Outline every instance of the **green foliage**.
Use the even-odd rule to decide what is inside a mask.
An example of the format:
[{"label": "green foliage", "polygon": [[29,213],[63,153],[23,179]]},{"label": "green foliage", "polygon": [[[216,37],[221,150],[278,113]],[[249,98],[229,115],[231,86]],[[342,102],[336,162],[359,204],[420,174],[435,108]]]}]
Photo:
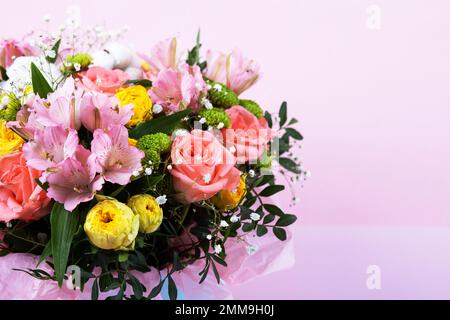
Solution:
[{"label": "green foliage", "polygon": [[69,212],[65,210],[63,205],[58,203],[54,203],[50,218],[51,224],[51,243],[53,260],[55,271],[55,275],[59,285],[61,288],[65,273],[71,245],[73,237],[78,227],[78,220],[79,216],[77,212]]},{"label": "green foliage", "polygon": [[222,109],[218,108],[206,109],[205,108],[200,110],[199,115],[200,117],[205,118],[207,126],[208,125],[217,128],[221,122],[223,124],[224,128],[229,128],[231,124],[230,118],[226,112]]},{"label": "green foliage", "polygon": [[47,55],[46,60],[50,63],[55,63],[57,60],[60,46],[61,42],[61,39],[60,39],[56,41],[56,42],[51,49],[52,53],[53,51],[55,55],[54,57],[48,57]]},{"label": "green foliage", "polygon": [[146,88],[148,88],[152,87],[152,81],[145,79],[141,79],[139,80],[129,80],[124,83],[123,86],[136,85],[136,86],[138,85],[142,86]]},{"label": "green foliage", "polygon": [[206,61],[202,62],[200,62],[200,51],[202,44],[201,46],[200,37],[200,29],[197,34],[196,43],[196,45],[189,51],[188,52],[188,56],[186,62],[191,66],[198,65],[202,71],[206,68]]},{"label": "green foliage", "polygon": [[189,115],[191,111],[190,109],[187,109],[171,115],[158,118],[152,120],[144,123],[142,123],[137,126],[129,131],[130,137],[134,139],[138,139],[146,135],[156,133],[162,133],[171,134],[173,131],[179,124],[181,120]]},{"label": "green foliage", "polygon": [[41,72],[33,62],[31,65],[32,84],[34,93],[38,95],[42,98],[47,98],[48,94],[53,92],[53,90]]}]

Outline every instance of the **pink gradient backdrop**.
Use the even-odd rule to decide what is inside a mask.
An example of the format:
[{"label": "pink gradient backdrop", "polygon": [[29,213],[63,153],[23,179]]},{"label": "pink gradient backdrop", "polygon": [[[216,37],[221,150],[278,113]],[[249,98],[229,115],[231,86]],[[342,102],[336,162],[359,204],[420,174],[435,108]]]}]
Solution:
[{"label": "pink gradient backdrop", "polygon": [[[265,106],[275,111],[282,100],[288,100],[291,114],[300,119],[300,128],[306,139],[300,156],[313,175],[300,193],[301,204],[293,210],[300,216],[300,222],[294,227],[297,263],[293,269],[264,277],[234,289],[236,298],[450,298],[450,205],[448,200],[450,188],[450,124],[450,33],[449,2],[444,0],[341,0],[245,1],[241,0],[213,1],[60,1],[41,0],[37,1],[10,1],[2,4],[2,36],[19,36],[34,28],[43,26],[42,17],[48,13],[52,15],[55,27],[64,21],[65,8],[72,3],[81,6],[84,24],[103,23],[111,27],[130,26],[128,39],[137,49],[148,50],[157,40],[178,34],[183,44],[190,47],[200,26],[205,47],[227,50],[238,47],[261,63],[265,77],[245,95],[255,98]],[[383,277],[383,289],[379,291],[366,290],[366,267],[370,264],[381,265]],[[376,3],[381,9],[382,24],[379,32],[366,28],[366,7]]]}]

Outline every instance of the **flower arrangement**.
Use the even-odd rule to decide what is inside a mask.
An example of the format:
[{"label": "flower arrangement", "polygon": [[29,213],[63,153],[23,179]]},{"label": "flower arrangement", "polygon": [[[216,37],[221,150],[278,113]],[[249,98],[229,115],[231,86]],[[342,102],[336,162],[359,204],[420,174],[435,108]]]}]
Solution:
[{"label": "flower arrangement", "polygon": [[[175,38],[161,41],[147,55],[135,52],[101,30],[73,31],[63,29],[55,34],[30,35],[22,40],[4,40],[0,45],[0,257],[0,262],[11,254],[31,254],[40,258],[35,269],[17,265],[11,267],[43,281],[57,282],[59,286],[72,275],[66,274],[68,265],[79,269],[79,289],[89,284],[92,299],[97,299],[102,292],[110,299],[153,299],[167,284],[170,298],[177,298],[176,274],[192,265],[200,266],[198,281],[202,284],[210,275],[220,283],[222,270],[235,262],[228,259],[228,244],[232,238],[251,254],[258,249],[247,241],[249,235],[287,240],[286,228],[297,219],[269,201],[270,197],[285,190],[285,184],[277,183],[277,175],[295,181],[307,175],[290,149],[303,137],[293,126],[298,120],[287,118],[287,104],[283,103],[276,117],[261,108],[257,102],[243,98],[242,94],[260,79],[259,65],[236,50],[228,54],[209,50],[202,61],[200,38],[184,57]],[[151,272],[159,274],[156,283],[145,283],[135,274]]]}]

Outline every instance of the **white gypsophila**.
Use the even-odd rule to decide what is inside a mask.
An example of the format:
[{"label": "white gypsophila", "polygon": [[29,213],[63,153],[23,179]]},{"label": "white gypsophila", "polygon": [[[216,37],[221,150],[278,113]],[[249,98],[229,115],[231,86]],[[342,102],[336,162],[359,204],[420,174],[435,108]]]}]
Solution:
[{"label": "white gypsophila", "polygon": [[159,104],[155,104],[153,107],[153,112],[154,114],[158,114],[162,112],[163,111],[163,107]]},{"label": "white gypsophila", "polygon": [[230,218],[230,220],[233,224],[234,223],[238,222],[240,219],[238,216],[234,215]]},{"label": "white gypsophila", "polygon": [[251,255],[255,254],[258,250],[259,249],[258,246],[254,245],[248,245],[246,248],[248,254]]},{"label": "white gypsophila", "polygon": [[161,195],[163,196],[160,196],[155,199],[159,206],[160,205],[165,205],[163,204],[167,203],[167,196],[165,195]]},{"label": "white gypsophila", "polygon": [[251,220],[255,221],[259,221],[261,218],[260,214],[256,213],[251,213],[250,216]]},{"label": "white gypsophila", "polygon": [[212,235],[210,234],[209,233],[206,237],[207,240],[211,240],[212,239]]},{"label": "white gypsophila", "polygon": [[2,90],[12,92],[20,96],[26,86],[32,85],[31,68],[31,64],[34,63],[39,69],[49,84],[53,84],[55,82],[61,77],[61,73],[57,66],[53,64],[47,62],[44,57],[19,57],[14,60],[14,62],[7,70],[7,74],[9,79],[2,84]]},{"label": "white gypsophila", "polygon": [[220,223],[220,227],[223,228],[229,227],[229,225],[226,221],[222,220]]},{"label": "white gypsophila", "polygon": [[214,246],[214,250],[216,254],[218,254],[222,253],[222,249],[223,250],[221,245],[217,244]]}]

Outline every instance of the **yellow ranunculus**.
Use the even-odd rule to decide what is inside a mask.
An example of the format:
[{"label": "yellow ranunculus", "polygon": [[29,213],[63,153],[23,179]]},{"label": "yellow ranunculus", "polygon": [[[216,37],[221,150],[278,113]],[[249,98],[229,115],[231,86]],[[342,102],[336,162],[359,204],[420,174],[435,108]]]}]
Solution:
[{"label": "yellow ranunculus", "polygon": [[152,102],[147,92],[147,89],[139,85],[126,88],[122,88],[117,91],[116,96],[122,106],[133,104],[134,106],[133,108],[134,114],[130,120],[127,125],[130,126],[135,126],[140,123],[151,120],[153,116],[152,111]]},{"label": "yellow ranunculus", "polygon": [[228,191],[230,190],[222,190],[211,199],[212,203],[214,204],[216,208],[222,211],[228,211],[234,209],[241,204],[247,192],[246,185],[246,175],[242,175],[238,187],[234,190]]},{"label": "yellow ranunculus", "polygon": [[146,194],[136,195],[129,199],[128,205],[133,211],[137,215],[139,215],[139,231],[142,233],[151,233],[156,231],[160,226],[162,222],[163,218],[163,212],[161,207],[159,206],[154,197]]},{"label": "yellow ranunculus", "polygon": [[89,211],[84,225],[84,229],[91,243],[102,249],[109,250],[130,250],[134,249],[135,239],[138,233],[139,227],[139,217],[126,205],[116,200],[105,200],[100,202]]},{"label": "yellow ranunculus", "polygon": [[0,156],[1,156],[12,153],[19,150],[22,145],[24,142],[24,140],[10,129],[9,130],[6,126],[6,121],[2,120],[0,120]]}]

